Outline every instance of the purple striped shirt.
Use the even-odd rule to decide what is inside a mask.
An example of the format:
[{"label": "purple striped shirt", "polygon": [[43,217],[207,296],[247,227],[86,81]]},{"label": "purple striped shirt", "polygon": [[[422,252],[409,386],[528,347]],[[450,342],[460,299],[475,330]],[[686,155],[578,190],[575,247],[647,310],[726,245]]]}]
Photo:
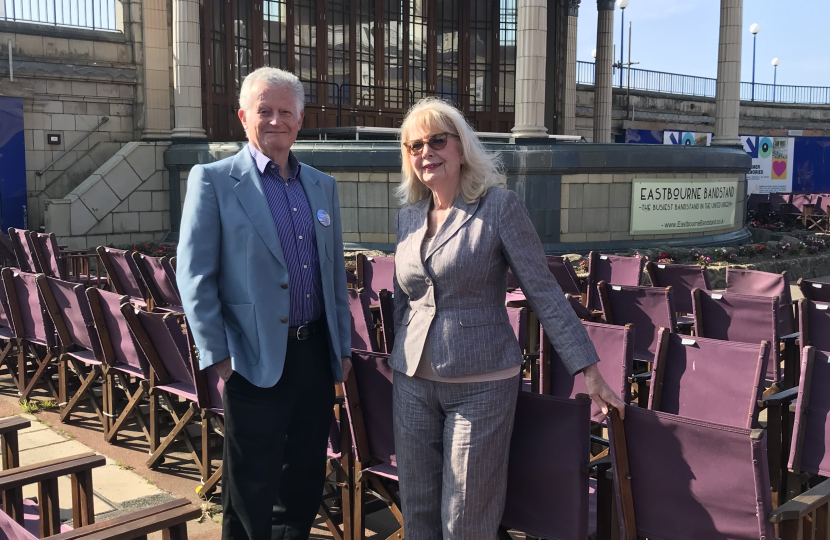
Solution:
[{"label": "purple striped shirt", "polygon": [[248,144],[250,151],[260,175],[264,192],[273,218],[289,274],[289,288],[290,298],[289,325],[293,327],[317,321],[323,314],[323,297],[321,276],[314,224],[314,216],[299,178],[301,165],[294,155],[290,152],[288,162],[290,169],[287,179],[283,179],[278,165],[256,149],[253,145]]}]

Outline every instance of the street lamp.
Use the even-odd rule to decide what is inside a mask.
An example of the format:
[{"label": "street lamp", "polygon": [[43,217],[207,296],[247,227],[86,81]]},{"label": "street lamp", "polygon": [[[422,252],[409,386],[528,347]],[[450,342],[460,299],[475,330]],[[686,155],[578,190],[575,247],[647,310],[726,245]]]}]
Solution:
[{"label": "street lamp", "polygon": [[622,88],[623,80],[623,71],[622,73],[623,65],[624,43],[624,9],[629,5],[629,0],[616,0],[616,5],[620,7],[622,16],[621,21],[621,54],[619,66],[620,68],[620,82],[619,84]]},{"label": "street lamp", "polygon": [[780,62],[778,58],[774,58],[771,62],[774,68],[774,75],[773,96],[773,102],[777,101],[776,100],[775,95],[776,91],[777,73],[777,68]]},{"label": "street lamp", "polygon": [[750,26],[750,31],[753,35],[753,54],[752,75],[751,96],[751,100],[754,101],[755,70],[755,53],[756,47],[757,35],[760,30],[760,26],[756,23]]}]

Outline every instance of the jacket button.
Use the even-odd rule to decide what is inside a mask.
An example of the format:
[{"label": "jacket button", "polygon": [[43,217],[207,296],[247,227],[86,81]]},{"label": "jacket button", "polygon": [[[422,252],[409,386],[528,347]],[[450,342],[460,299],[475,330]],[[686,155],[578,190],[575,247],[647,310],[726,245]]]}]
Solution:
[{"label": "jacket button", "polygon": [[282,323],[286,323],[288,322],[288,318],[287,317],[283,317],[282,319],[281,317],[281,321]]},{"label": "jacket button", "polygon": [[282,289],[286,289],[288,288],[288,284],[287,283],[283,283],[281,286]]},{"label": "jacket button", "polygon": [[430,278],[426,278],[425,281],[427,285],[431,285],[432,283]]}]

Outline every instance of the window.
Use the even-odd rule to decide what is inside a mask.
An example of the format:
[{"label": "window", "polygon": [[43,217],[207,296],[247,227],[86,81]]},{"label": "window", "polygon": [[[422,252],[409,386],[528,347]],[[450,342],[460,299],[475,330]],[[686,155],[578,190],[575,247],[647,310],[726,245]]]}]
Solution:
[{"label": "window", "polygon": [[385,23],[384,42],[384,76],[386,89],[384,93],[384,99],[385,107],[393,109],[401,109],[405,107],[403,90],[395,90],[403,87],[403,67],[404,53],[403,40],[404,22],[403,18],[404,12],[404,0],[384,0],[384,19]]},{"label": "window", "polygon": [[317,0],[295,0],[294,5],[295,18],[294,27],[294,73],[304,82],[306,102],[317,103],[317,84],[313,84],[317,79],[317,59],[316,55],[317,39]]},{"label": "window", "polygon": [[470,0],[470,43],[469,47],[470,55],[470,106],[472,110],[485,112],[491,110],[492,102],[492,64],[494,31],[493,9],[495,0]]},{"label": "window", "polygon": [[226,32],[225,3],[223,0],[212,0],[212,12],[210,32],[210,39],[211,53],[210,57],[213,68],[212,87],[213,92],[218,93],[225,93],[227,90],[226,82],[227,72],[224,68],[227,64],[226,59],[227,31]]},{"label": "window", "polygon": [[246,2],[234,2],[233,7],[234,41],[234,52],[236,69],[235,72],[235,87],[237,94],[244,79],[253,69],[253,44],[252,21],[252,7],[250,3]]},{"label": "window", "polygon": [[354,0],[358,2],[356,31],[357,30],[356,56],[357,72],[357,105],[370,106],[374,105],[374,92],[373,87],[375,83],[374,54],[374,35],[375,31],[374,0]]},{"label": "window", "polygon": [[[333,84],[327,84],[328,102],[336,105],[338,98],[338,88],[342,85],[350,82],[350,73],[349,69],[350,59],[350,49],[349,44],[351,4],[350,0],[328,0],[328,13],[329,17],[328,32],[328,82]],[[349,86],[342,89],[342,99],[349,104]]]},{"label": "window", "polygon": [[516,58],[516,0],[500,0],[499,33],[499,83],[498,92],[500,112],[514,112],[514,101]]},{"label": "window", "polygon": [[436,0],[437,14],[436,26],[437,42],[437,80],[436,95],[443,99],[457,103],[459,102],[459,42],[460,26],[458,4],[458,0]]},{"label": "window", "polygon": [[409,60],[409,86],[416,100],[426,95],[428,88],[428,22],[426,8],[427,0],[409,0],[409,44],[408,48]]},{"label": "window", "polygon": [[264,54],[263,59],[264,65],[280,68],[287,68],[287,17],[285,0],[263,0],[263,48]]}]

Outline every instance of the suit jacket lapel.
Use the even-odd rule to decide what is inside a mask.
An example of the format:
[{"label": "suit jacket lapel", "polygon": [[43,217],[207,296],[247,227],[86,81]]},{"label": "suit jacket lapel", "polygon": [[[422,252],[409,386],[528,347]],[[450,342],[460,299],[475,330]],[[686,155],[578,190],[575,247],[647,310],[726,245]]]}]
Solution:
[{"label": "suit jacket lapel", "polygon": [[429,275],[421,259],[421,246],[424,240],[428,226],[427,219],[431,198],[429,197],[418,202],[413,205],[413,212],[411,213],[410,230],[412,231],[408,247],[411,252],[407,260],[418,261],[424,276]]},{"label": "suit jacket lapel", "polygon": [[474,214],[478,206],[478,201],[472,204],[466,203],[461,195],[459,195],[448,215],[432,242],[426,255],[425,260],[429,258],[432,254],[452,237]]},{"label": "suit jacket lapel", "polygon": [[321,224],[317,216],[318,210],[323,210],[330,214],[325,194],[319,183],[319,179],[312,169],[301,166],[299,178],[306,195],[314,223],[317,248],[321,269],[323,264],[327,259],[325,255],[326,251],[326,243],[328,236],[325,226]]},{"label": "suit jacket lapel", "polygon": [[271,211],[264,193],[260,176],[249,149],[246,145],[234,158],[230,176],[238,181],[234,188],[234,192],[245,210],[258,233],[281,265],[287,266],[284,258]]}]

